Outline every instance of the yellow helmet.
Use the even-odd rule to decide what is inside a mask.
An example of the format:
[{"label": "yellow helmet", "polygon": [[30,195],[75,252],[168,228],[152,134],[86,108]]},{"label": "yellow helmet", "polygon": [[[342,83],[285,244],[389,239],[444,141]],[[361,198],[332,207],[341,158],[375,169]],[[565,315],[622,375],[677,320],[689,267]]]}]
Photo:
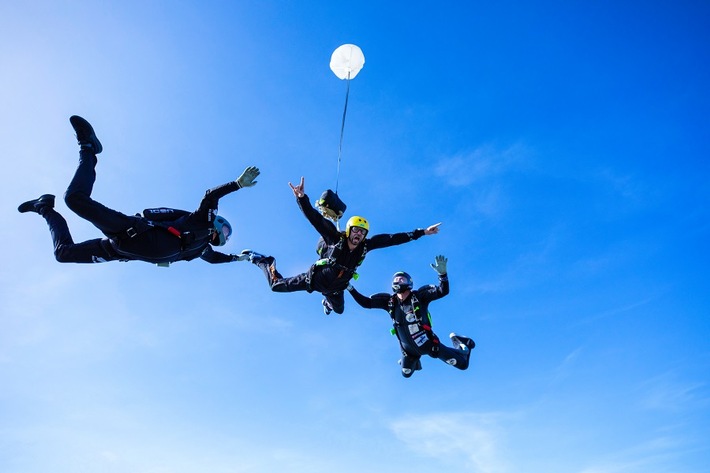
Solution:
[{"label": "yellow helmet", "polygon": [[350,231],[353,226],[362,228],[369,233],[369,224],[367,220],[362,217],[358,216],[353,216],[347,221],[346,226],[346,237],[350,237]]}]

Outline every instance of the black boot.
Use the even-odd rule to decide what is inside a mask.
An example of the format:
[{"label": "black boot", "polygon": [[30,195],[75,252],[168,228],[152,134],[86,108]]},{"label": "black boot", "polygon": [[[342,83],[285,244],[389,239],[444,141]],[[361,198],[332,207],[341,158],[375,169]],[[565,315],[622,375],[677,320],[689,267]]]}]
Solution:
[{"label": "black boot", "polygon": [[32,200],[22,203],[18,208],[19,213],[33,212],[40,213],[41,209],[46,207],[50,208],[54,208],[55,196],[50,194],[45,194],[34,200]]},{"label": "black boot", "polygon": [[75,115],[70,117],[70,122],[75,131],[78,143],[82,149],[89,149],[93,150],[94,154],[100,154],[103,148],[92,127],[88,121],[81,117]]}]

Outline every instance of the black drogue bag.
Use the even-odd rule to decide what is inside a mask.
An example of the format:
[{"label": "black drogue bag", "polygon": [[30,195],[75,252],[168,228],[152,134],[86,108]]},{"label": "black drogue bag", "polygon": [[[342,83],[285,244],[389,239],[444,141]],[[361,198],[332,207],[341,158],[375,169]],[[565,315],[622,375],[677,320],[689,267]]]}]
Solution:
[{"label": "black drogue bag", "polygon": [[329,189],[322,193],[320,199],[316,201],[316,205],[323,215],[333,220],[338,220],[344,213],[347,208],[346,204],[339,198],[338,194]]}]

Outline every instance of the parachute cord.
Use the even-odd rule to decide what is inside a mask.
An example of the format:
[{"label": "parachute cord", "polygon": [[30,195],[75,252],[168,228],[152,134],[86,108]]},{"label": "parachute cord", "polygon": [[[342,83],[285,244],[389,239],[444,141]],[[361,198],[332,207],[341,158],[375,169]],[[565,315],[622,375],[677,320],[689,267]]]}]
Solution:
[{"label": "parachute cord", "polygon": [[335,194],[337,195],[338,191],[339,177],[340,171],[340,167],[342,152],[342,147],[346,115],[349,95],[350,77],[350,71],[348,71],[347,84],[346,95],[341,127],[340,139],[338,152],[337,173],[336,179]]}]

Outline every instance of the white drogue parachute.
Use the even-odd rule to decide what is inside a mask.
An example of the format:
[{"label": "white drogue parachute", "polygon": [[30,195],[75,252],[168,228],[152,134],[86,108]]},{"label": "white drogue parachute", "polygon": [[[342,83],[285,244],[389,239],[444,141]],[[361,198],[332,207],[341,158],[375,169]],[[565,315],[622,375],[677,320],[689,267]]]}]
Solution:
[{"label": "white drogue parachute", "polygon": [[343,44],[334,51],[331,56],[330,67],[333,72],[339,79],[347,81],[347,86],[344,109],[342,119],[339,148],[338,150],[337,173],[335,191],[329,189],[324,192],[321,197],[316,203],[316,206],[325,217],[334,221],[337,225],[347,207],[338,196],[338,188],[345,121],[348,103],[350,84],[350,80],[356,77],[365,64],[365,58],[363,52],[359,47],[353,44]]},{"label": "white drogue parachute", "polygon": [[330,64],[330,68],[337,77],[342,80],[347,80],[355,78],[364,65],[365,59],[363,52],[359,47],[353,44],[343,44],[332,53]]}]

